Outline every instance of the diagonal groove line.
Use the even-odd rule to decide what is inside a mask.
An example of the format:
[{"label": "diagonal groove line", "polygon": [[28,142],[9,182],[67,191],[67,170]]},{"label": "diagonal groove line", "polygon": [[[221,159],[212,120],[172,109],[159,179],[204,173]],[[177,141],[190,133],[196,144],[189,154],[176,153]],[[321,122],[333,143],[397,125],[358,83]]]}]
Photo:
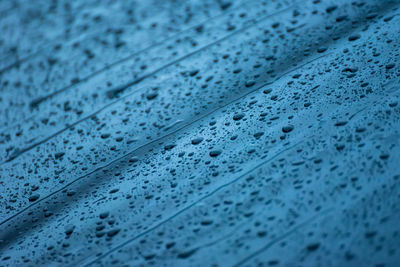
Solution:
[{"label": "diagonal groove line", "polygon": [[283,153],[288,151],[296,147],[304,141],[300,141],[293,145],[282,150],[278,152],[268,159],[262,161],[255,166],[246,171],[234,179],[226,183],[221,185],[212,191],[200,198],[193,202],[189,205],[155,225],[132,238],[129,239],[98,257],[92,261],[83,266],[89,266],[95,263],[108,255],[132,242],[145,235],[153,231],[161,226],[166,223],[177,217],[181,214],[187,211],[201,202],[210,197],[219,191],[235,183],[244,177],[250,174],[259,168],[275,159]]},{"label": "diagonal groove line", "polygon": [[245,219],[242,223],[239,224],[230,231],[227,233],[213,240],[198,246],[191,248],[193,249],[189,249],[186,251],[197,251],[201,249],[213,246],[218,243],[227,239],[234,235],[239,229],[248,224],[261,214],[261,212],[258,212],[256,215],[249,219]]},{"label": "diagonal groove line", "polygon": [[[256,22],[238,30],[226,36],[203,47],[165,65],[148,74],[129,83],[126,85],[113,90],[119,90],[117,91],[125,90],[129,87],[134,85],[149,77],[154,75],[162,70],[171,66],[212,46],[248,29],[256,25],[264,20],[268,18],[284,12],[294,7],[294,5],[279,11],[275,13],[264,16],[263,18]],[[26,152],[33,149],[39,145],[48,141],[58,135],[84,121],[99,113],[106,108],[117,103],[138,92],[142,88],[140,88],[124,96],[117,99],[117,100],[106,105],[89,115],[73,123],[51,135],[36,143],[28,147],[18,150],[12,155],[7,159],[0,164],[0,166],[7,162],[9,162]]]},{"label": "diagonal groove line", "polygon": [[229,238],[235,234],[238,230],[247,224],[249,220],[241,223],[227,233],[215,239],[201,245],[199,245],[195,247],[189,248],[184,251],[180,252],[181,253],[195,253],[200,250],[213,246]]},{"label": "diagonal groove line", "polygon": [[9,70],[15,67],[16,67],[32,58],[39,54],[39,52],[35,52],[35,53],[28,55],[22,58],[17,60],[10,64],[6,66],[1,69],[0,70],[0,75],[2,75]]},{"label": "diagonal groove line", "polygon": [[7,159],[1,163],[0,162],[0,166],[15,159],[24,153],[29,151],[42,144],[61,134],[67,130],[81,123],[86,120],[91,118],[107,108],[126,98],[127,96],[126,96],[108,104],[104,106],[98,110],[89,115],[84,117],[77,121],[71,124],[69,124],[65,127],[49,136],[43,139],[38,142],[31,145],[22,149],[17,150]]},{"label": "diagonal groove line", "polygon": [[272,83],[277,81],[282,78],[282,77],[319,59],[331,54],[333,53],[329,53],[313,59],[305,63],[298,66],[290,71],[287,72],[283,75],[278,77],[272,82],[268,82],[263,84],[255,89],[251,90],[227,103],[224,105],[219,107],[188,123],[173,131],[140,146],[123,155],[100,167],[99,167],[92,171],[77,178],[59,189],[54,191],[48,195],[40,199],[24,208],[0,223],[0,226],[4,224],[23,213],[27,210],[35,206],[45,200],[69,187],[73,184],[102,169],[106,168],[139,150],[158,142],[188,127],[210,115],[236,102],[250,94],[259,90]]},{"label": "diagonal groove line", "polygon": [[303,222],[297,225],[290,230],[277,237],[269,242],[263,247],[254,252],[232,266],[237,267],[238,267],[244,264],[251,259],[257,256],[270,248],[277,243],[283,240],[298,230],[317,220],[321,217],[325,215],[326,215],[334,210],[335,209],[332,208],[325,210],[315,215]]},{"label": "diagonal groove line", "polygon": [[[153,76],[159,72],[183,60],[217,44],[226,40],[233,36],[242,32],[256,25],[266,19],[270,17],[288,11],[296,5],[293,5],[288,7],[271,14],[267,15],[252,23],[251,19],[247,22],[251,24],[235,31],[227,35],[222,38],[208,44],[194,51],[168,63],[156,69],[151,72],[140,77],[124,85],[118,87],[107,92],[107,96],[112,99],[113,95],[113,92],[120,93],[132,86],[137,84],[146,79]],[[126,61],[159,45],[168,40],[177,37],[175,36],[144,49],[126,58],[116,62],[90,75],[82,80],[83,83],[88,80],[117,65]],[[32,101],[30,105],[31,107],[35,107],[46,100],[55,96],[77,85],[73,84],[56,91],[52,93],[38,98]],[[183,32],[185,32],[193,29],[191,28]]]}]

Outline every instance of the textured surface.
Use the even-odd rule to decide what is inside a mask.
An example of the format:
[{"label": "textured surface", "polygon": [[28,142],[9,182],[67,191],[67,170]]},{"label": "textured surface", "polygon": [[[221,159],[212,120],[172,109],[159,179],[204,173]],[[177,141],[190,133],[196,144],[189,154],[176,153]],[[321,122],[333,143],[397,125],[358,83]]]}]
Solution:
[{"label": "textured surface", "polygon": [[203,266],[400,266],[400,107],[399,103],[400,92],[400,0],[274,0],[215,0],[83,1],[13,0],[0,3],[0,266],[36,265],[63,266],[109,265]]}]

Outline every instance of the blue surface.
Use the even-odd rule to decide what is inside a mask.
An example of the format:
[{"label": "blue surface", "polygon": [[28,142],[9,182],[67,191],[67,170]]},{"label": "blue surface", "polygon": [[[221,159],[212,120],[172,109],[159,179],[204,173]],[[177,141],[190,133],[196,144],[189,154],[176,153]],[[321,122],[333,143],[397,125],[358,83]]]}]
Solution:
[{"label": "blue surface", "polygon": [[0,2],[0,179],[0,266],[332,266],[400,266],[400,122],[399,87],[400,1],[296,0],[219,0],[79,1],[15,0]]}]

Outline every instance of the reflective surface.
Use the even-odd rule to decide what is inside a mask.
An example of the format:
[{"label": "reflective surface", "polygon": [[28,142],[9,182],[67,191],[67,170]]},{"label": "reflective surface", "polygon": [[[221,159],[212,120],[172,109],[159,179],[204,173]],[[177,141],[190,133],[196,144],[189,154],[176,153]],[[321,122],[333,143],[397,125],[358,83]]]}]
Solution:
[{"label": "reflective surface", "polygon": [[294,0],[109,1],[99,0],[50,2],[18,0],[0,2],[0,223],[0,266],[90,266],[355,266],[398,266],[400,259],[400,169],[400,112],[399,61],[400,1]]}]

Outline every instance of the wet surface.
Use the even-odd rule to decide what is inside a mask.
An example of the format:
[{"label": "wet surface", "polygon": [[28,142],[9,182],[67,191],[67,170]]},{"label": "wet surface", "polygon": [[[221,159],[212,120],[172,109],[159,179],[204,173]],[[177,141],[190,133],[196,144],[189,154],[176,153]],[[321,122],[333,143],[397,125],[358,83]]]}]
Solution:
[{"label": "wet surface", "polygon": [[259,0],[145,1],[16,1],[0,2],[0,236],[0,266],[99,266],[398,266],[400,262],[400,146],[400,74],[399,63],[400,1]]}]

